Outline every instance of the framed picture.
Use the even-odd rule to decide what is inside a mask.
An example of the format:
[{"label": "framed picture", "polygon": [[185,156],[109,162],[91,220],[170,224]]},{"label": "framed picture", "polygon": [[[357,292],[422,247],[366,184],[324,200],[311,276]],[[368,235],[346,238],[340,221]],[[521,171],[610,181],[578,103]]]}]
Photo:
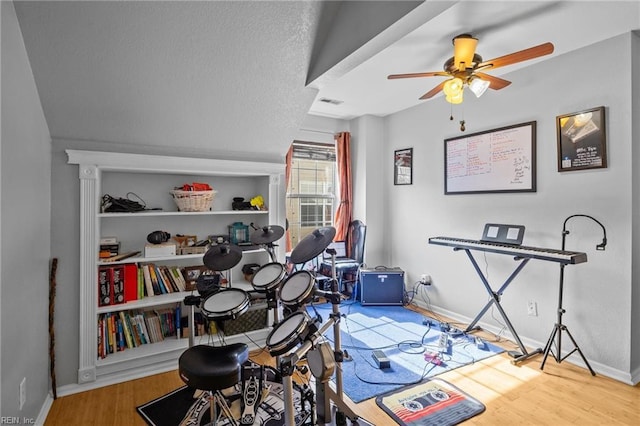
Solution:
[{"label": "framed picture", "polygon": [[397,150],[394,153],[394,185],[408,185],[412,184],[412,166],[413,148],[409,148],[405,149]]},{"label": "framed picture", "polygon": [[605,110],[604,106],[569,114],[558,116],[556,120],[557,136],[557,163],[559,172],[607,167],[606,144]]},{"label": "framed picture", "polygon": [[444,193],[448,195],[453,194],[488,193],[536,192],[536,121],[522,123],[493,129],[447,139],[444,142]]},{"label": "framed picture", "polygon": [[183,275],[186,282],[185,289],[187,291],[192,291],[196,290],[196,284],[199,277],[203,274],[208,272],[209,270],[205,265],[201,265],[199,266],[191,266],[183,268]]}]

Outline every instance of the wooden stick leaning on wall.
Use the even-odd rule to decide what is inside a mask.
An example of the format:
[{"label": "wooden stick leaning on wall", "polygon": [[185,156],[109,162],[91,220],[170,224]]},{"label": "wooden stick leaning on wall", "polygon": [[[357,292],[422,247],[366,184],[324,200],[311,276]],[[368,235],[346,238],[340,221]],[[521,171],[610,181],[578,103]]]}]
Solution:
[{"label": "wooden stick leaning on wall", "polygon": [[55,299],[56,287],[56,277],[58,258],[53,258],[51,262],[51,266],[49,278],[49,346],[50,368],[50,373],[53,397],[54,400],[57,399],[57,391],[55,371],[55,341],[54,318]]}]

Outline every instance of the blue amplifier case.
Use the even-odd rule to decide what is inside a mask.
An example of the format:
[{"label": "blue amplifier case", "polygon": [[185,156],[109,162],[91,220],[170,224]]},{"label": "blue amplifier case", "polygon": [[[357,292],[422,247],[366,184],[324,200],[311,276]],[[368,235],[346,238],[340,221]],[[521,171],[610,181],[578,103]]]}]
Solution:
[{"label": "blue amplifier case", "polygon": [[360,269],[360,300],[362,305],[404,305],[404,271],[397,267],[389,268],[383,268],[379,267],[374,269]]}]

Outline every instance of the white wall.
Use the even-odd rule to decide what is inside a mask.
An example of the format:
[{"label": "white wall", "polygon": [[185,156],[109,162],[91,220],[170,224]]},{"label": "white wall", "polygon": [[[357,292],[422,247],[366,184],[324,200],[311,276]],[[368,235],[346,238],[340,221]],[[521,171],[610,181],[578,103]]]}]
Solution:
[{"label": "white wall", "polygon": [[[45,400],[49,388],[48,349],[48,310],[50,246],[50,197],[51,157],[50,138],[12,2],[2,1],[0,6],[1,22],[1,70],[2,120],[0,155],[0,190],[2,194],[1,217],[2,236],[1,243],[1,323],[1,398],[1,416],[36,419]],[[19,411],[19,383],[26,377],[26,405]]]},{"label": "white wall", "polygon": [[364,261],[369,268],[379,266],[391,266],[389,253],[384,244],[385,239],[387,206],[384,200],[384,175],[383,171],[388,160],[384,154],[384,122],[382,118],[367,115],[351,121],[352,137],[353,218],[362,220],[367,227],[365,242],[365,252]]},{"label": "white wall", "polygon": [[[454,107],[455,122],[449,121],[450,107],[441,97],[386,118],[386,157],[391,158],[395,149],[414,147],[414,183],[410,186],[393,187],[391,160],[386,167],[387,203],[390,207],[388,244],[394,264],[405,269],[408,283],[416,282],[422,273],[431,274],[434,284],[429,290],[431,301],[437,309],[469,321],[480,311],[488,296],[465,253],[427,244],[429,236],[445,236],[478,239],[486,222],[526,225],[524,245],[560,248],[562,224],[567,216],[578,213],[591,215],[605,224],[609,241],[606,251],[595,251],[595,245],[601,241],[601,229],[589,220],[573,220],[568,225],[567,249],[588,252],[589,262],[565,268],[564,321],[597,372],[630,382],[632,258],[632,100],[631,93],[623,88],[631,84],[631,34],[626,34],[506,75],[514,84],[498,92],[490,91],[479,100],[468,94],[462,107]],[[533,120],[537,121],[537,193],[453,195],[443,195],[443,139],[461,135],[457,121],[463,117],[466,121],[466,134]],[[552,262],[531,261],[505,292],[502,303],[516,329],[526,342],[543,347],[556,319],[559,266]],[[606,106],[608,168],[558,173],[556,165],[556,116],[602,105]],[[478,253],[476,259],[496,290],[517,265],[509,256]],[[538,302],[539,317],[526,316],[526,301]],[[482,318],[494,330],[502,326],[489,313]],[[580,361],[577,354],[570,361]]]}]

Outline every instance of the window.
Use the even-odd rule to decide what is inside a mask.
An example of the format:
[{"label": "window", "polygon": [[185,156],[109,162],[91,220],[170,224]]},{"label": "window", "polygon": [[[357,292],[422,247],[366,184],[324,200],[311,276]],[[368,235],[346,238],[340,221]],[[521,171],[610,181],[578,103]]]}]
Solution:
[{"label": "window", "polygon": [[331,145],[298,142],[294,142],[290,179],[287,189],[287,218],[293,248],[302,239],[315,229],[333,225],[333,219],[336,206],[336,193],[337,187],[335,146]]}]

